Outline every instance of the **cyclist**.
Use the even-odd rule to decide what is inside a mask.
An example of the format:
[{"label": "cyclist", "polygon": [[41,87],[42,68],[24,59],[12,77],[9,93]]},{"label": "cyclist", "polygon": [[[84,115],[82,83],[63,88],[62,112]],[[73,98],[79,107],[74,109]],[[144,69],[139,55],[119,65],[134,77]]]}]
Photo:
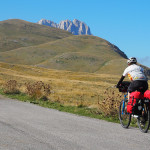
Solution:
[{"label": "cyclist", "polygon": [[137,65],[137,59],[134,57],[132,57],[127,60],[128,67],[124,70],[123,74],[118,83],[116,87],[119,88],[121,86],[122,82],[127,74],[128,76],[131,81],[131,82],[128,88],[128,100],[130,96],[130,93],[137,90],[143,93],[148,89],[148,82],[147,82],[148,80],[145,74],[144,73],[144,69],[141,67]]}]

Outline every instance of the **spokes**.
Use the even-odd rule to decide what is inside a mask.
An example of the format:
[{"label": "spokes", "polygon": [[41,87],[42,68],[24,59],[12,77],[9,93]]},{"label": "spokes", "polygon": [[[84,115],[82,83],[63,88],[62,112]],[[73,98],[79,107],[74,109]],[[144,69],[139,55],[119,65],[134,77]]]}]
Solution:
[{"label": "spokes", "polygon": [[144,107],[144,109],[141,116],[138,118],[138,125],[141,131],[145,133],[148,131],[150,123],[150,113],[148,107]]},{"label": "spokes", "polygon": [[128,113],[127,112],[127,101],[126,103],[123,99],[121,103],[120,102],[119,112],[119,116],[120,122],[122,126],[122,127],[127,128],[128,128],[128,127],[130,124],[131,119],[131,115]]}]

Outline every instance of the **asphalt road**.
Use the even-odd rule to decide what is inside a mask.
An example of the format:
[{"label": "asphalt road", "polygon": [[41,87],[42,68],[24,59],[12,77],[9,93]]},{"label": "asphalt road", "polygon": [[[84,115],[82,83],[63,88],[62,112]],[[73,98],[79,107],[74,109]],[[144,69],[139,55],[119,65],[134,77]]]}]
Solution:
[{"label": "asphalt road", "polygon": [[32,104],[4,98],[0,95],[0,150],[150,150],[150,132],[146,134],[141,132],[139,129],[135,128],[123,129],[120,124],[117,124],[95,119],[88,118],[66,113],[51,109],[43,108],[39,106]]}]

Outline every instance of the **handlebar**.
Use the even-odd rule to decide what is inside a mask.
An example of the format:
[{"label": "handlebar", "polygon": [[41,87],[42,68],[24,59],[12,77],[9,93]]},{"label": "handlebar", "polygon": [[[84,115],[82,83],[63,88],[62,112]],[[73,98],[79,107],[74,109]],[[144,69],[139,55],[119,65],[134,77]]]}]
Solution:
[{"label": "handlebar", "polygon": [[131,82],[125,81],[124,80],[118,88],[120,93],[121,92],[127,92],[129,86]]}]

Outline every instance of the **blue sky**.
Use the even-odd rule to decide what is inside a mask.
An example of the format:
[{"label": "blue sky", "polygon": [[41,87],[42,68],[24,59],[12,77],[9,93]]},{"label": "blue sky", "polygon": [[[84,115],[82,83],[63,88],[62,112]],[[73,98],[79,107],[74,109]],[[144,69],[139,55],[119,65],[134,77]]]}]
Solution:
[{"label": "blue sky", "polygon": [[117,46],[123,51],[124,51],[129,58],[133,56],[137,57],[138,61],[146,66],[150,67],[150,33],[150,0],[73,0],[55,0],[57,1],[51,0],[0,0],[0,21],[11,19],[20,19],[32,22],[36,22],[43,18],[59,23],[61,20],[65,20],[67,19],[71,20],[76,19],[80,20],[86,23],[90,28],[93,35],[100,37],[107,40],[113,44]]}]

